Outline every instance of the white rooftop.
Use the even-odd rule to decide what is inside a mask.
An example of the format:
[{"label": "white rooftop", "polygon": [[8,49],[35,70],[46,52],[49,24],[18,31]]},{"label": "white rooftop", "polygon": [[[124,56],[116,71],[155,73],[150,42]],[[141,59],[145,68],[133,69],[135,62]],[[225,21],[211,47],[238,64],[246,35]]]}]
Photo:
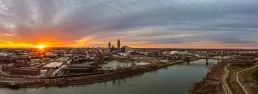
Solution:
[{"label": "white rooftop", "polygon": [[59,67],[64,63],[62,62],[51,62],[47,64],[42,67],[49,68],[55,68]]}]

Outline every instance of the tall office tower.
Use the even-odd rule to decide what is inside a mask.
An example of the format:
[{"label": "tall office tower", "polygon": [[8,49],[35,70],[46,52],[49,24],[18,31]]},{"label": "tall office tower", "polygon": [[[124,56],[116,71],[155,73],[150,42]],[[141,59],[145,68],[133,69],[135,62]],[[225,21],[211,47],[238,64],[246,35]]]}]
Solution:
[{"label": "tall office tower", "polygon": [[111,47],[111,43],[109,41],[108,45],[108,49],[112,48]]},{"label": "tall office tower", "polygon": [[120,38],[117,42],[117,48],[120,49]]},{"label": "tall office tower", "polygon": [[111,48],[113,51],[115,48],[114,43]]}]

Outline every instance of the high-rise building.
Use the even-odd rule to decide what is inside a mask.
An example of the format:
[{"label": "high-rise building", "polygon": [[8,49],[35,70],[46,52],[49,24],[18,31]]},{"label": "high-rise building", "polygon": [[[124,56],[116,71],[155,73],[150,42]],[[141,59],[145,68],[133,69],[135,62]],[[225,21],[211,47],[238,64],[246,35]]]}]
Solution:
[{"label": "high-rise building", "polygon": [[111,43],[109,41],[108,45],[108,49],[112,48],[111,47]]},{"label": "high-rise building", "polygon": [[121,51],[126,53],[132,50],[131,49],[131,48],[127,46],[122,46]]},{"label": "high-rise building", "polygon": [[114,43],[111,48],[111,52],[115,50],[115,48]]},{"label": "high-rise building", "polygon": [[120,38],[117,42],[117,48],[120,49],[120,44],[121,46],[120,42]]}]

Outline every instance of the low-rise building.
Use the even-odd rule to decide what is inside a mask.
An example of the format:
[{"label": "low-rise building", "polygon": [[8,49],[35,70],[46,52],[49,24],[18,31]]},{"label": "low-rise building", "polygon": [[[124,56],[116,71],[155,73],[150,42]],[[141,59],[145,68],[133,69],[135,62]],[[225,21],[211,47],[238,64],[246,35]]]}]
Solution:
[{"label": "low-rise building", "polygon": [[42,69],[56,69],[60,67],[63,63],[64,62],[51,62],[47,64],[42,67]]},{"label": "low-rise building", "polygon": [[95,69],[96,71],[97,67],[96,65],[91,65],[94,63],[83,63],[81,64],[74,64],[70,65],[66,68],[65,69],[65,73],[68,74],[73,73],[71,74],[85,73],[93,73]]},{"label": "low-rise building", "polygon": [[2,66],[2,71],[8,73],[12,75],[22,75],[31,76],[35,76],[40,75],[41,72],[40,71],[38,68],[25,67],[19,68],[11,66]]}]

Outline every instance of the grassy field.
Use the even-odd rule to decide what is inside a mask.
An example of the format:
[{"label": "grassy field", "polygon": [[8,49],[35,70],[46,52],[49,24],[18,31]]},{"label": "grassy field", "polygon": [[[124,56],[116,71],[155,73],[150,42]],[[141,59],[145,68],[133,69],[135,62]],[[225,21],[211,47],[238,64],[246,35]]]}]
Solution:
[{"label": "grassy field", "polygon": [[[256,85],[255,86],[257,79],[258,81],[258,73],[257,69],[253,69],[246,71],[239,74],[239,79],[241,83],[245,86],[245,88],[249,94],[258,94],[258,89]],[[244,92],[238,83],[237,84],[236,77],[236,73],[246,68],[245,66],[245,68],[237,66],[231,66],[228,68],[230,72],[228,82],[233,94],[244,94]],[[256,81],[254,80],[255,78],[256,80]]]},{"label": "grassy field", "polygon": [[258,81],[258,71],[257,71],[253,73],[252,76],[254,80]]},{"label": "grassy field", "polygon": [[250,94],[258,94],[256,93],[257,89],[255,85],[256,81],[252,78],[252,74],[256,71],[256,69],[252,69],[250,70],[249,70],[239,74],[240,78],[239,76],[241,82],[245,87],[245,88],[248,92]]},{"label": "grassy field", "polygon": [[251,87],[251,88],[255,94],[258,94],[258,82],[257,84],[258,80],[258,70],[257,69],[251,74],[253,75],[251,75],[253,80],[255,80],[255,85]]},{"label": "grassy field", "polygon": [[231,66],[228,68],[230,72],[228,80],[228,83],[231,89],[233,94],[244,94],[244,92],[238,83],[237,84],[236,77],[236,73],[244,68],[233,66]]}]

